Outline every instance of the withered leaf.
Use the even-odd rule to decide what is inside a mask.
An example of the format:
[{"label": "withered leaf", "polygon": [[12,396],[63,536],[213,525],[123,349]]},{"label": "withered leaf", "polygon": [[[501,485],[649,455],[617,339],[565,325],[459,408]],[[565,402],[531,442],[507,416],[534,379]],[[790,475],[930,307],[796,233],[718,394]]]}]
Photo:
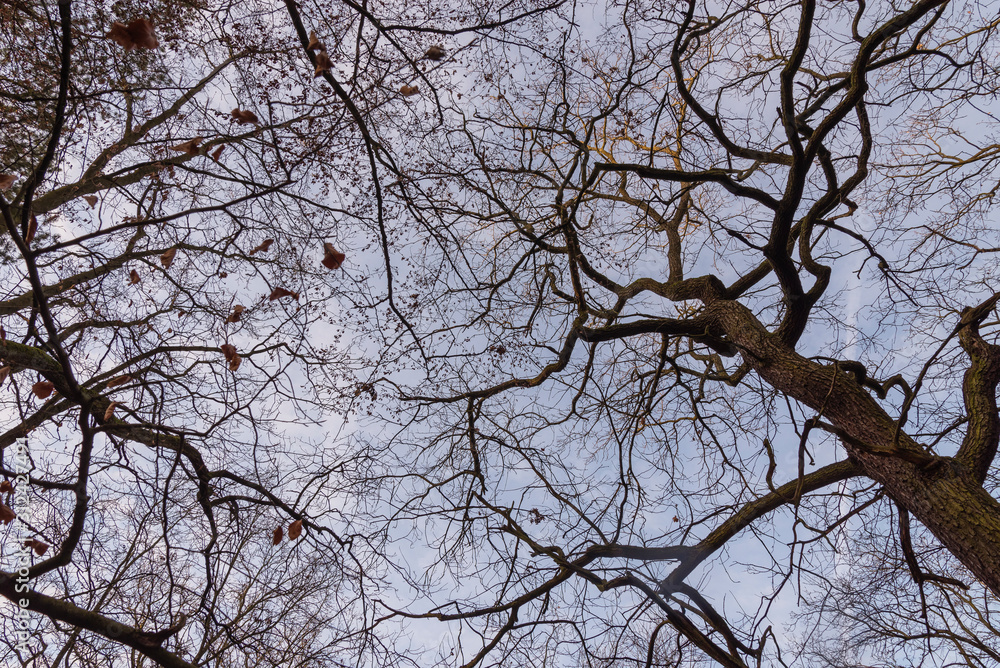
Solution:
[{"label": "withered leaf", "polygon": [[272,534],[272,544],[277,545],[281,543],[284,535],[283,528],[279,526],[280,527],[275,528]]},{"label": "withered leaf", "polygon": [[103,419],[106,421],[110,420],[113,416],[116,407],[123,402],[110,402],[104,414]]},{"label": "withered leaf", "polygon": [[169,269],[169,268],[174,260],[177,251],[176,247],[169,249],[163,253],[160,257],[160,262],[164,269]]},{"label": "withered leaf", "polygon": [[127,25],[117,21],[112,23],[110,30],[105,36],[121,46],[127,51],[135,50],[136,46],[128,32]]},{"label": "withered leaf", "polygon": [[14,520],[17,516],[12,509],[2,502],[0,502],[0,521],[4,524],[8,524]]},{"label": "withered leaf", "polygon": [[49,546],[45,543],[33,538],[24,541],[23,546],[31,549],[39,556],[44,555]]},{"label": "withered leaf", "polygon": [[5,493],[10,492],[14,489],[12,484],[9,480],[5,480],[0,483],[0,493]]},{"label": "withered leaf", "polygon": [[299,298],[299,294],[281,287],[275,287],[269,296],[269,301],[273,301],[287,296],[293,296],[296,300]]},{"label": "withered leaf", "polygon": [[129,23],[127,27],[129,34],[132,38],[137,48],[154,49],[158,47],[158,40],[155,35],[152,23],[148,20],[139,18]]},{"label": "withered leaf", "polygon": [[54,392],[54,383],[45,380],[35,383],[32,387],[32,392],[40,399],[46,399]]},{"label": "withered leaf", "polygon": [[232,117],[236,120],[238,124],[259,124],[259,119],[252,111],[246,110],[241,110],[238,108],[234,108],[231,112]]},{"label": "withered leaf", "polygon": [[155,35],[152,23],[148,20],[140,18],[134,20],[126,25],[119,22],[114,22],[106,36],[121,46],[127,51],[135,50],[140,48],[153,49],[158,48],[158,41]]},{"label": "withered leaf", "polygon": [[139,274],[134,268],[130,272],[130,280],[129,282],[131,286],[137,284],[142,280]]},{"label": "withered leaf", "polygon": [[295,540],[301,535],[302,531],[302,519],[293,522],[289,525],[288,530],[288,536],[290,540]]},{"label": "withered leaf", "polygon": [[87,195],[82,198],[89,204],[91,209],[95,208],[98,202],[98,197],[93,195]]},{"label": "withered leaf", "polygon": [[225,322],[230,323],[235,323],[240,321],[242,314],[245,309],[242,305],[234,305],[232,313],[227,317]]},{"label": "withered leaf", "polygon": [[224,145],[219,145],[211,154],[212,160],[218,161],[225,147]]},{"label": "withered leaf", "polygon": [[309,37],[309,42],[307,48],[308,50],[313,51],[319,50],[320,51],[325,51],[324,45],[319,39],[315,31],[311,30]]},{"label": "withered leaf", "polygon": [[334,270],[340,268],[346,257],[343,253],[337,251],[330,242],[324,243],[324,257],[321,264],[329,269]]},{"label": "withered leaf", "polygon": [[107,382],[106,388],[111,389],[125,384],[132,380],[132,377],[126,374],[114,377]]},{"label": "withered leaf", "polygon": [[314,78],[319,77],[322,73],[332,69],[333,64],[325,51],[321,50],[316,55],[316,65],[314,73]]},{"label": "withered leaf", "polygon": [[191,156],[197,156],[201,151],[199,146],[203,139],[203,137],[199,136],[192,139],[170,147],[171,150],[179,152],[185,153]]},{"label": "withered leaf", "polygon": [[36,216],[32,215],[29,221],[28,227],[25,236],[24,240],[26,244],[30,244],[33,240],[36,234],[38,225]]},{"label": "withered leaf", "polygon": [[220,349],[224,355],[231,371],[236,371],[239,367],[241,363],[241,358],[237,353],[235,346],[227,343],[220,346]]},{"label": "withered leaf", "polygon": [[425,58],[436,61],[443,59],[445,57],[446,53],[442,46],[438,45],[433,45],[424,53]]},{"label": "withered leaf", "polygon": [[10,189],[13,185],[16,179],[16,176],[11,174],[0,174],[0,191],[5,191]]},{"label": "withered leaf", "polygon": [[6,379],[12,370],[10,366],[5,366],[0,369],[0,385]]},{"label": "withered leaf", "polygon": [[415,95],[418,93],[419,89],[417,85],[403,85],[399,91],[402,96],[407,97]]},{"label": "withered leaf", "polygon": [[274,242],[274,239],[266,239],[260,244],[256,247],[250,250],[248,254],[251,256],[259,252],[266,252]]}]

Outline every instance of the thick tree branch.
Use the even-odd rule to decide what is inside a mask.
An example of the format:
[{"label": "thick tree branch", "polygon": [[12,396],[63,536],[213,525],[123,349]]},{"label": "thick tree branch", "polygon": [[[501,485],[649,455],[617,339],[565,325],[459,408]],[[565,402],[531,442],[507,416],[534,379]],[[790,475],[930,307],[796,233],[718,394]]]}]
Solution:
[{"label": "thick tree branch", "polygon": [[[18,574],[0,572],[0,595],[16,603],[22,600],[27,600],[27,609],[34,611],[56,620],[91,631],[132,648],[166,668],[195,668],[195,664],[185,661],[172,652],[164,649],[160,646],[166,638],[161,638],[163,632],[144,632],[123,624],[101,614],[81,608],[68,601],[57,599],[43,594],[33,589],[19,590]],[[175,633],[181,629],[166,629]]]}]

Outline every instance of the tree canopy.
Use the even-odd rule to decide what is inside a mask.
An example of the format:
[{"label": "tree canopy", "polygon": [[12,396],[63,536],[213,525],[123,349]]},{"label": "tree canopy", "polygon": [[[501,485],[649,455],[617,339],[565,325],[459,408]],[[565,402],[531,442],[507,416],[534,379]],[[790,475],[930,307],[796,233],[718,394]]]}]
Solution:
[{"label": "tree canopy", "polygon": [[997,467],[1000,366],[1000,227],[991,206],[1000,183],[1000,46],[995,5],[966,1],[624,2],[553,0],[419,2],[160,0],[0,2],[0,216],[0,444],[2,660],[36,666],[726,666],[997,665],[1000,532]]}]

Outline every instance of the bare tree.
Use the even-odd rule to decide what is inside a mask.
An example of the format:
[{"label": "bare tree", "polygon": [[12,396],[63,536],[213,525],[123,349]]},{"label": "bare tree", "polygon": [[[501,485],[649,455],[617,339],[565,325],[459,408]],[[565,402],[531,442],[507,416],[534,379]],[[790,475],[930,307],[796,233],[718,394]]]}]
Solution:
[{"label": "bare tree", "polygon": [[[301,16],[296,6],[251,2],[60,2],[0,5],[4,29],[2,178],[3,251],[0,344],[3,414],[5,561],[0,593],[28,614],[33,641],[25,644],[14,633],[21,616],[5,615],[5,661],[37,665],[283,665],[343,665],[395,655],[390,633],[367,633],[376,613],[363,593],[380,580],[367,548],[355,543],[351,503],[338,476],[353,464],[326,439],[338,426],[328,409],[350,412],[358,357],[337,343],[340,317],[332,296],[364,289],[368,277],[343,270],[350,244],[386,241],[386,211],[376,179],[395,172],[368,125],[409,104],[394,80],[429,76],[422,69],[443,59],[442,48],[413,30],[418,14],[377,17],[361,6]],[[19,478],[18,440],[27,436],[30,478]]]},{"label": "bare tree", "polygon": [[[437,4],[191,2],[181,3],[3,3],[5,52],[0,99],[6,126],[0,157],[6,239],[2,258],[3,476],[15,480],[17,438],[28,436],[32,476],[5,488],[8,510],[31,521],[26,593],[6,561],[0,594],[38,614],[30,657],[8,632],[6,655],[41,665],[505,665],[866,665],[932,661],[989,665],[998,658],[994,610],[1000,587],[1000,514],[992,465],[999,443],[996,230],[989,208],[995,189],[996,16],[978,3],[844,4],[557,3]],[[3,543],[5,557],[21,548],[13,522]]]},{"label": "bare tree", "polygon": [[[395,356],[425,370],[426,382],[387,372],[379,381],[412,404],[385,465],[385,503],[395,509],[385,537],[397,540],[407,525],[439,555],[409,575],[428,603],[396,607],[396,614],[438,619],[482,639],[460,642],[463,665],[549,665],[771,665],[824,658],[832,665],[961,660],[984,666],[996,661],[993,612],[1000,587],[1000,514],[992,471],[1000,428],[995,396],[1000,370],[996,333],[996,226],[989,209],[995,185],[996,16],[976,3],[708,5],[692,1],[668,8],[638,4],[565,8],[542,23],[481,43],[474,112],[457,105],[445,131],[420,135],[428,166],[400,185],[410,220],[401,222],[423,245],[397,251],[419,267],[413,305],[420,346]],[[781,615],[799,597],[805,601],[795,642]]]}]

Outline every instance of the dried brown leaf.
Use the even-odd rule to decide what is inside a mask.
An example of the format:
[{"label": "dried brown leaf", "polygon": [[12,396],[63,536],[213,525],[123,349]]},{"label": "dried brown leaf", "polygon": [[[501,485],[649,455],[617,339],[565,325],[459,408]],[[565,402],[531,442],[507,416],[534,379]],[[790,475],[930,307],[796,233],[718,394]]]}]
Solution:
[{"label": "dried brown leaf", "polygon": [[26,244],[30,244],[33,240],[36,234],[38,225],[36,216],[32,215],[30,218],[24,241]]},{"label": "dried brown leaf", "polygon": [[237,353],[235,346],[227,343],[220,346],[220,349],[224,355],[231,371],[236,371],[239,367],[241,363],[241,358]]},{"label": "dried brown leaf", "polygon": [[17,516],[12,509],[2,502],[0,502],[0,521],[4,524],[8,524],[14,520]]},{"label": "dried brown leaf", "polygon": [[252,111],[246,110],[241,110],[238,108],[234,108],[231,113],[232,116],[240,125],[245,124],[259,124],[259,119]]},{"label": "dried brown leaf", "polygon": [[184,153],[191,156],[197,156],[201,151],[199,146],[203,139],[203,137],[199,136],[192,139],[170,147],[171,150]]},{"label": "dried brown leaf", "polygon": [[153,25],[149,20],[140,18],[135,20],[128,24],[128,31],[134,42],[138,48],[154,49],[158,47],[158,40],[155,35]]},{"label": "dried brown leaf", "polygon": [[250,250],[248,254],[251,256],[259,252],[266,252],[274,242],[274,239],[266,239],[260,244],[256,247]]},{"label": "dried brown leaf", "polygon": [[123,402],[110,402],[105,412],[103,417],[104,421],[108,421],[112,418],[116,407]]},{"label": "dried brown leaf", "polygon": [[212,160],[218,161],[225,147],[224,145],[219,145],[211,154]]},{"label": "dried brown leaf", "polygon": [[432,45],[426,52],[424,55],[425,58],[436,61],[442,60],[445,57],[446,53],[443,47],[439,45]]},{"label": "dried brown leaf", "polygon": [[284,533],[283,528],[279,526],[273,530],[272,537],[272,545],[279,545],[282,541]]},{"label": "dried brown leaf", "polygon": [[137,48],[130,34],[126,25],[120,22],[113,22],[109,31],[105,36],[124,48],[127,52]]},{"label": "dried brown leaf", "polygon": [[7,493],[12,491],[13,487],[12,483],[8,480],[3,480],[5,481],[0,482],[0,493]]},{"label": "dried brown leaf", "polygon": [[131,381],[132,377],[126,374],[114,377],[110,380],[108,382],[106,386],[107,389],[111,389],[125,384]]},{"label": "dried brown leaf", "polygon": [[307,48],[308,50],[313,51],[319,50],[320,51],[325,51],[323,43],[319,39],[315,31],[314,30],[310,32],[309,38],[309,42]]},{"label": "dried brown leaf", "polygon": [[232,313],[226,318],[226,323],[235,323],[240,321],[242,314],[246,308],[241,305],[234,305]]},{"label": "dried brown leaf", "polygon": [[4,382],[12,370],[10,366],[5,366],[0,369],[0,385]]},{"label": "dried brown leaf", "polygon": [[141,280],[139,273],[134,269],[132,269],[129,274],[130,278],[129,284],[132,285],[138,284]]},{"label": "dried brown leaf", "polygon": [[11,174],[0,174],[0,191],[5,191],[10,189],[13,185],[16,179],[16,176]]},{"label": "dried brown leaf", "polygon": [[141,18],[134,20],[127,25],[115,21],[106,36],[121,46],[128,52],[139,48],[152,49],[158,48],[158,40],[155,35],[152,23],[146,19]]},{"label": "dried brown leaf", "polygon": [[316,55],[316,65],[314,73],[314,78],[319,77],[322,73],[332,69],[333,64],[325,51],[321,50]]},{"label": "dried brown leaf", "polygon": [[324,243],[324,257],[321,263],[327,268],[333,270],[339,269],[346,258],[345,254],[337,251],[331,243]]},{"label": "dried brown leaf", "polygon": [[91,195],[87,195],[82,198],[88,203],[91,209],[95,208],[99,200],[97,196]]},{"label": "dried brown leaf", "polygon": [[302,531],[302,520],[300,519],[291,523],[288,528],[288,536],[290,540],[295,540],[301,535]]},{"label": "dried brown leaf", "polygon": [[40,399],[46,399],[54,392],[54,383],[45,380],[35,383],[32,387],[32,392]]},{"label": "dried brown leaf", "polygon": [[176,247],[169,249],[163,253],[160,257],[160,262],[164,269],[169,269],[169,268],[174,260],[177,251]]},{"label": "dried brown leaf", "polygon": [[419,91],[418,85],[403,85],[399,90],[400,94],[405,97],[416,95]]},{"label": "dried brown leaf", "polygon": [[39,556],[44,555],[49,546],[45,543],[33,538],[24,541],[23,546],[31,549]]},{"label": "dried brown leaf", "polygon": [[281,287],[275,287],[269,296],[269,301],[273,301],[287,296],[293,296],[296,300],[299,298],[299,294]]}]

